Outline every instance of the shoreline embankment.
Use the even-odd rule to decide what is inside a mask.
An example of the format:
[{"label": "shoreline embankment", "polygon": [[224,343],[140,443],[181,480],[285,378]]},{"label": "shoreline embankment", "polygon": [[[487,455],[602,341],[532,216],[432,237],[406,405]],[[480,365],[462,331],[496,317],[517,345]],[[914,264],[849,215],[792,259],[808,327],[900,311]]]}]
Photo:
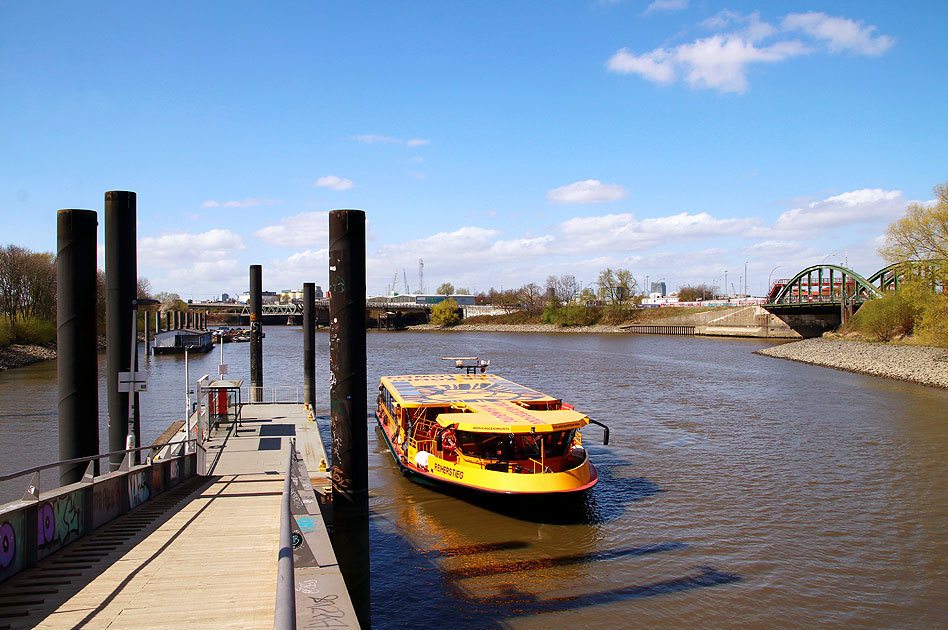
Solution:
[{"label": "shoreline embankment", "polygon": [[[817,366],[915,383],[940,388],[948,388],[948,350],[936,347],[868,342],[864,341],[825,337],[788,342],[755,351],[758,355],[795,361]],[[450,333],[465,332],[495,333],[582,334],[632,334],[616,325],[603,325],[568,327],[552,324],[462,324],[449,328],[428,324],[410,326],[409,331]],[[0,371],[26,366],[41,361],[56,359],[55,346],[21,345],[10,345],[0,348]],[[369,331],[374,334],[384,331]]]},{"label": "shoreline embankment", "polygon": [[2,371],[13,368],[23,367],[41,361],[55,359],[57,356],[56,350],[52,347],[36,345],[25,345],[11,344],[11,345],[0,347],[0,371]]},{"label": "shoreline embankment", "polygon": [[790,360],[813,365],[941,388],[948,388],[948,350],[936,347],[881,343],[824,337],[801,340],[755,351],[759,355]]}]

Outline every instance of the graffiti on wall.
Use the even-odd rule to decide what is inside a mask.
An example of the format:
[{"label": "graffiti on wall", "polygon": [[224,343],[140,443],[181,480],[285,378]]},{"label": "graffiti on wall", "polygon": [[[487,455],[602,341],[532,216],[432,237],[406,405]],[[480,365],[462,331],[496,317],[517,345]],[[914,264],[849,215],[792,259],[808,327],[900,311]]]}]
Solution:
[{"label": "graffiti on wall", "polygon": [[151,471],[151,490],[157,495],[164,489],[163,476],[164,466],[157,464],[152,464]]},{"label": "graffiti on wall", "polygon": [[133,509],[145,502],[151,497],[151,490],[149,486],[144,472],[140,472],[128,476],[129,500],[130,509]]},{"label": "graffiti on wall", "polygon": [[84,534],[84,523],[82,511],[81,489],[55,498],[39,505],[37,513],[37,547],[40,557],[44,557]]},{"label": "graffiti on wall", "polygon": [[99,483],[93,487],[93,527],[97,527],[119,515],[122,511],[120,485],[118,479],[114,479]]},{"label": "graffiti on wall", "polygon": [[16,531],[11,522],[7,521],[0,524],[0,570],[6,569],[14,564],[17,558],[17,538]]}]

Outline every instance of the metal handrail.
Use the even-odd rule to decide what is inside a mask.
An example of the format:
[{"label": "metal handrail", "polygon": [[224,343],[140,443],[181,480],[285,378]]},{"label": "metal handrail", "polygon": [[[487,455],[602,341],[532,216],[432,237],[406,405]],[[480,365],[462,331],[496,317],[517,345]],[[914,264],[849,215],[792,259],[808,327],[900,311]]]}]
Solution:
[{"label": "metal handrail", "polygon": [[206,452],[206,449],[198,442],[197,438],[192,438],[182,441],[174,441],[171,439],[162,444],[115,451],[97,455],[58,461],[53,463],[41,465],[13,473],[0,475],[0,482],[6,481],[32,473],[37,472],[62,465],[86,462],[100,459],[114,455],[135,452],[140,452],[145,450],[160,449],[172,443],[193,443]]},{"label": "metal handrail", "polygon": [[[267,386],[245,385],[240,388],[242,404],[299,404],[302,402],[301,397],[300,387],[289,385],[275,385]],[[259,400],[254,400],[254,394],[258,394]]]},{"label": "metal handrail", "polygon": [[604,430],[603,445],[608,445],[609,443],[610,430],[608,426],[596,420],[587,417],[590,423],[597,425],[603,428]]},{"label": "metal handrail", "polygon": [[296,630],[295,582],[292,536],[291,496],[291,476],[295,458],[295,442],[290,440],[288,461],[281,500],[280,528],[276,596],[274,623],[274,630]]}]

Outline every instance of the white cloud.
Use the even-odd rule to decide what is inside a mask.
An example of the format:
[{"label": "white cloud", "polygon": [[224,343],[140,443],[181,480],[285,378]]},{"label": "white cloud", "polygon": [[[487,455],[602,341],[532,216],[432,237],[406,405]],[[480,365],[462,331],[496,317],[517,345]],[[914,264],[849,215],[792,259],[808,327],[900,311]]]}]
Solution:
[{"label": "white cloud", "polygon": [[617,200],[626,197],[627,193],[619,184],[602,184],[599,180],[589,179],[553,189],[547,192],[546,197],[554,203],[567,204],[603,203]]},{"label": "white cloud", "polygon": [[[609,71],[621,74],[635,74],[655,83],[668,84],[684,79],[692,88],[712,89],[724,92],[744,93],[748,88],[747,71],[752,64],[773,64],[824,49],[830,52],[850,51],[869,56],[880,56],[894,44],[894,38],[874,34],[875,28],[844,18],[831,17],[821,13],[790,14],[784,17],[779,28],[761,19],[757,12],[746,15],[731,11],[723,11],[701,23],[702,27],[722,32],[671,48],[661,47],[639,54],[622,47],[607,60],[606,66]],[[790,32],[800,34],[803,39],[790,37]]]},{"label": "white cloud", "polygon": [[326,176],[318,178],[314,183],[314,187],[323,187],[338,191],[346,190],[353,187],[353,183],[350,179],[342,178],[331,174]]},{"label": "white cloud", "polygon": [[367,144],[382,143],[398,143],[403,142],[396,138],[374,134],[365,134],[353,136],[356,141]]},{"label": "white cloud", "polygon": [[809,51],[802,43],[793,41],[779,42],[767,47],[757,48],[751,41],[735,36],[716,35],[688,45],[679,46],[676,52],[676,59],[683,68],[687,82],[693,87],[716,89],[723,92],[743,92],[747,90],[746,69],[750,63],[777,63],[790,57],[805,54]]},{"label": "white cloud", "polygon": [[283,218],[279,224],[263,227],[255,232],[253,235],[271,244],[288,247],[308,247],[319,246],[328,242],[328,212],[309,212]]},{"label": "white cloud", "polygon": [[649,13],[655,11],[673,11],[686,9],[689,5],[689,0],[654,0],[648,7],[644,13]]},{"label": "white cloud", "polygon": [[234,259],[220,259],[222,260],[196,262],[187,267],[178,267],[170,271],[167,275],[171,279],[190,281],[196,281],[202,284],[213,283],[223,277],[228,277],[236,275],[240,272],[238,260]]},{"label": "white cloud", "polygon": [[722,31],[732,25],[736,28],[732,34],[754,43],[758,43],[767,38],[778,33],[778,29],[770,23],[761,20],[759,12],[754,12],[745,15],[735,11],[725,10],[703,21],[700,26],[713,31]]},{"label": "white cloud", "polygon": [[632,213],[613,214],[593,217],[578,217],[570,219],[557,226],[556,231],[569,236],[562,246],[574,251],[592,250],[599,251],[624,250],[645,250],[672,240],[695,239],[713,236],[744,234],[759,224],[756,218],[736,219],[717,219],[706,213],[691,214],[684,212],[672,216],[648,218],[639,222]]},{"label": "white cloud", "polygon": [[267,206],[280,204],[283,200],[263,198],[248,198],[242,201],[232,200],[231,201],[219,202],[215,200],[209,200],[202,203],[201,207],[214,208],[218,207],[245,208],[263,205]]},{"label": "white cloud", "polygon": [[264,267],[265,280],[268,286],[274,287],[300,289],[304,282],[313,282],[320,285],[325,289],[327,285],[328,275],[328,247],[316,249],[308,249],[294,253],[290,256],[284,259],[272,261]]},{"label": "white cloud", "polygon": [[610,71],[622,74],[637,74],[648,80],[658,83],[670,83],[676,81],[676,75],[674,53],[659,48],[641,55],[636,55],[630,52],[628,48],[622,48],[613,55],[607,62],[607,67]]},{"label": "white cloud", "polygon": [[818,40],[825,41],[831,52],[849,51],[866,56],[881,56],[895,44],[894,38],[886,35],[874,35],[875,26],[865,26],[860,22],[838,17],[832,17],[818,11],[800,14],[789,14],[782,20],[782,27],[786,30],[796,30],[801,31]]},{"label": "white cloud", "polygon": [[802,208],[796,208],[785,212],[778,217],[773,226],[775,230],[787,232],[803,232],[859,223],[867,223],[892,220],[904,213],[907,204],[899,190],[889,191],[878,189],[862,189],[829,197],[824,200],[815,201]]},{"label": "white cloud", "polygon": [[778,256],[782,257],[793,256],[797,256],[808,248],[801,243],[796,241],[782,241],[768,240],[752,244],[743,250],[747,255],[762,256]]},{"label": "white cloud", "polygon": [[751,41],[735,35],[715,35],[668,50],[660,48],[641,55],[635,55],[626,48],[620,50],[607,61],[608,70],[623,74],[637,74],[653,82],[667,84],[674,82],[682,75],[692,88],[708,88],[726,92],[745,92],[748,87],[746,76],[747,68],[751,63],[775,63],[810,52],[801,42],[793,41],[778,42],[770,46],[758,47]]},{"label": "white cloud", "polygon": [[228,229],[215,229],[199,234],[183,232],[166,234],[156,237],[144,237],[138,240],[138,260],[145,265],[149,265],[166,267],[179,265],[182,260],[205,262],[219,261],[231,258],[235,251],[245,250],[245,246],[240,236]]},{"label": "white cloud", "polygon": [[410,147],[414,147],[428,145],[431,141],[427,139],[412,138],[407,140],[400,138],[393,137],[375,134],[364,134],[351,137],[358,142],[366,144],[402,144]]}]

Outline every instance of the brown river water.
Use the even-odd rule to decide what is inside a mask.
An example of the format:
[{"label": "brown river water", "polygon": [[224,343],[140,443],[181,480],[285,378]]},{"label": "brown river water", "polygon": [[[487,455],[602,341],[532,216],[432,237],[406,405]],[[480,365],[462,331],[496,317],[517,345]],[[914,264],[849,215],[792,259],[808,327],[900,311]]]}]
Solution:
[{"label": "brown river water", "polygon": [[[372,400],[380,375],[447,371],[441,356],[478,356],[491,359],[493,372],[565,400],[612,428],[610,445],[601,445],[601,428],[584,429],[585,443],[600,474],[600,483],[580,500],[547,506],[519,501],[499,503],[446,494],[402,478],[368,418],[371,507],[373,628],[391,628],[913,628],[948,627],[948,391],[757,356],[751,353],[770,341],[647,336],[400,332],[368,334],[368,393]],[[0,474],[57,459],[55,361],[0,373]],[[152,442],[171,421],[184,417],[184,361],[179,356],[145,358],[150,390],[142,396],[143,442]],[[299,385],[302,379],[301,329],[267,327],[264,343],[264,385]],[[321,426],[328,431],[328,339],[318,334],[318,406]],[[233,377],[249,379],[248,344],[230,344],[224,350]],[[221,356],[215,351],[190,361],[191,378],[215,373]],[[20,496],[24,482],[0,487],[0,502]],[[105,392],[100,393],[101,445],[105,445]],[[104,356],[100,362],[100,392],[105,371]]]}]

